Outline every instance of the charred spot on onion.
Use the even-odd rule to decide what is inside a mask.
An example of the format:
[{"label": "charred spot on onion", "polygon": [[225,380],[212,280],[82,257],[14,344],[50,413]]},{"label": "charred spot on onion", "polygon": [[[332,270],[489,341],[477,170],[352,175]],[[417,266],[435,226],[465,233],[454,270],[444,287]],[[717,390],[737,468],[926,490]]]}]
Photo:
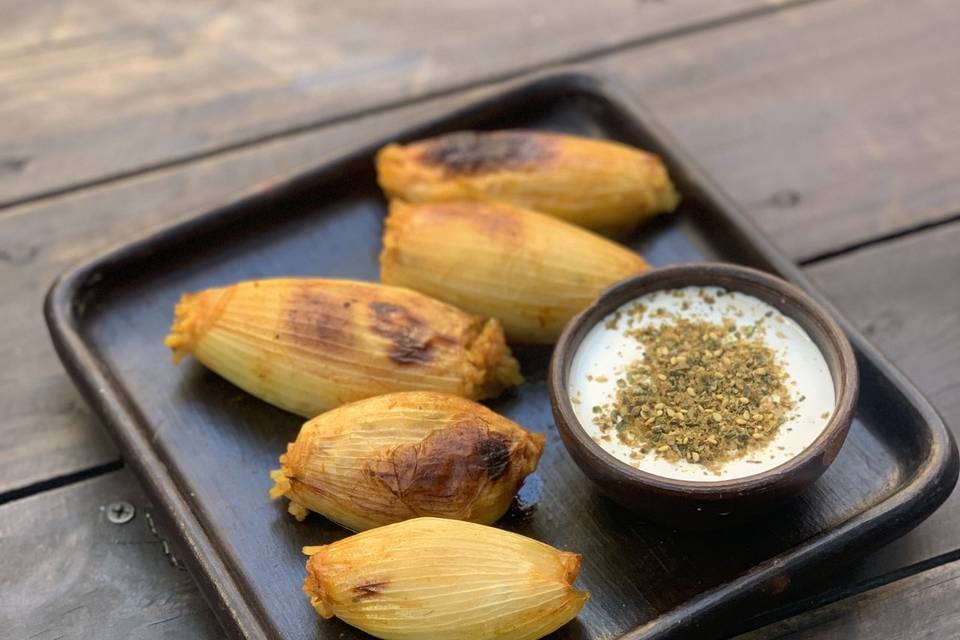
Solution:
[{"label": "charred spot on onion", "polygon": [[502,170],[518,170],[546,163],[553,156],[549,135],[520,131],[476,132],[467,131],[454,133],[423,142],[423,150],[420,157],[424,163],[442,166],[450,174],[471,174]]}]

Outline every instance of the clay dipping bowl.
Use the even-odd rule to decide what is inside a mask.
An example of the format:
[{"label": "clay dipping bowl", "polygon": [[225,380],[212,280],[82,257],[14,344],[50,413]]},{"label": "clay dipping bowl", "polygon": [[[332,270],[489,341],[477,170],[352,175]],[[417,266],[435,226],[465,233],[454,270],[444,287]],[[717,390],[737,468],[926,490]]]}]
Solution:
[{"label": "clay dipping bowl", "polygon": [[[597,300],[569,323],[559,340],[551,361],[548,382],[553,414],[564,445],[583,472],[611,499],[647,518],[673,527],[689,529],[710,529],[744,522],[761,515],[779,502],[802,491],[824,473],[839,451],[848,432],[858,395],[859,380],[854,353],[844,333],[825,309],[797,287],[767,273],[731,264],[715,263],[696,263],[660,268],[619,282],[603,292]],[[621,306],[645,294],[687,286],[716,286],[754,296],[776,308],[803,328],[822,353],[831,375],[836,397],[834,411],[827,425],[811,444],[783,463],[769,470],[739,478],[709,481],[671,479],[640,470],[621,461],[598,444],[581,426],[570,400],[569,378],[574,356],[589,331]]]}]

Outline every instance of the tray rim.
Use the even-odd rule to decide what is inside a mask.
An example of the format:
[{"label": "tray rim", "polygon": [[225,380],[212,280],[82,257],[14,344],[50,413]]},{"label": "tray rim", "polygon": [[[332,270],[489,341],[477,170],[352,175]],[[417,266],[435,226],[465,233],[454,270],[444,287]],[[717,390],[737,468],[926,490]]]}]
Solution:
[{"label": "tray rim", "polygon": [[[483,111],[496,104],[540,92],[569,92],[599,98],[621,115],[639,123],[663,146],[669,148],[673,160],[684,168],[687,176],[739,233],[750,238],[751,248],[785,279],[790,280],[825,306],[848,336],[856,351],[901,390],[928,428],[929,455],[905,484],[886,498],[834,528],[823,531],[725,583],[700,594],[620,636],[620,640],[661,638],[691,630],[759,592],[770,591],[782,575],[798,575],[813,564],[838,558],[867,541],[888,543],[919,524],[942,504],[956,484],[960,460],[954,438],[935,409],[913,384],[826,299],[794,262],[788,259],[642,104],[606,78],[573,70],[565,70],[526,77],[458,108],[399,131],[388,140],[410,139],[440,123]],[[319,175],[368,155],[386,141],[358,146],[331,159],[256,185],[210,211],[165,225],[138,238],[100,252],[67,269],[52,283],[44,302],[44,316],[55,348],[71,379],[118,444],[124,460],[133,469],[156,507],[164,512],[187,556],[190,572],[226,632],[234,637],[265,638],[271,636],[264,611],[249,597],[192,510],[182,490],[142,429],[148,423],[131,403],[110,369],[102,362],[80,332],[86,297],[103,280],[103,273],[213,227],[230,218],[234,211],[290,187],[312,175]]]}]

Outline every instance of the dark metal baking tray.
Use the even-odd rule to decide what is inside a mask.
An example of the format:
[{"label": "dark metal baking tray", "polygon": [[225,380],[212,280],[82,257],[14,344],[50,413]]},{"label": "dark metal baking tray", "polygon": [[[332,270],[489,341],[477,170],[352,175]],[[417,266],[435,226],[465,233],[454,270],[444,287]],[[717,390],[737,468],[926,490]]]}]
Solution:
[{"label": "dark metal baking tray", "polygon": [[[176,368],[162,343],[179,293],[248,279],[284,275],[317,275],[375,280],[385,202],[376,185],[372,157],[378,145],[364,147],[295,178],[276,183],[218,209],[101,255],[65,273],[51,288],[45,310],[54,343],[70,375],[121,446],[126,462],[139,474],[188,559],[192,573],[230,635],[252,638],[361,638],[366,636],[338,621],[319,621],[300,590],[304,569],[300,546],[331,542],[347,532],[315,515],[298,524],[268,497],[268,474],[302,420],[255,400],[191,360]],[[577,619],[554,635],[564,639],[714,637],[733,629],[734,615],[741,621],[787,596],[808,579],[900,536],[930,514],[947,497],[957,478],[957,449],[939,416],[912,385],[840,317],[857,351],[863,386],[855,422],[837,461],[811,489],[752,525],[712,534],[677,532],[655,526],[603,499],[565,453],[553,426],[545,382],[549,349],[518,349],[528,382],[489,406],[549,438],[545,456],[501,526],[584,555],[579,584],[593,595]],[[390,138],[408,140],[452,130],[515,127],[542,128],[623,141],[662,155],[685,198],[678,213],[645,226],[629,243],[656,265],[697,260],[728,260],[768,270],[800,285],[822,300],[802,273],[755,228],[647,112],[601,81],[580,75],[559,75],[538,80]]]}]

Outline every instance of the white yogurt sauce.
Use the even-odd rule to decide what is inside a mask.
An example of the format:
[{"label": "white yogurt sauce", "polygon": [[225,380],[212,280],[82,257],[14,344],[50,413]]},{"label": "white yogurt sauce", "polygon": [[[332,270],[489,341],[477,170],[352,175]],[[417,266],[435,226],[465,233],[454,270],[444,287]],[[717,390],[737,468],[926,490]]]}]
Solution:
[{"label": "white yogurt sauce", "polygon": [[[574,411],[582,427],[604,449],[622,461],[641,470],[667,478],[709,482],[740,478],[766,471],[782,464],[799,453],[813,442],[826,426],[835,406],[835,391],[828,366],[818,347],[798,324],[772,306],[748,294],[726,291],[717,287],[694,287],[682,288],[683,297],[675,297],[671,291],[654,292],[640,297],[620,307],[621,316],[615,328],[607,327],[607,320],[612,320],[616,312],[592,328],[580,345],[574,357],[568,382]],[[715,473],[701,465],[683,460],[671,462],[650,452],[639,458],[630,456],[638,450],[621,442],[614,431],[605,436],[593,419],[592,407],[615,400],[616,381],[630,363],[644,356],[643,346],[636,339],[623,335],[627,329],[654,326],[675,321],[669,317],[652,317],[652,313],[661,308],[678,318],[722,324],[724,319],[731,319],[741,326],[749,326],[762,321],[766,331],[755,333],[775,354],[788,376],[787,386],[795,407],[774,438],[765,447],[749,451],[744,457],[728,461]],[[642,318],[631,327],[627,327],[627,310],[639,302],[647,308]],[[714,298],[713,304],[703,298]],[[688,309],[681,308],[686,301]]]}]

